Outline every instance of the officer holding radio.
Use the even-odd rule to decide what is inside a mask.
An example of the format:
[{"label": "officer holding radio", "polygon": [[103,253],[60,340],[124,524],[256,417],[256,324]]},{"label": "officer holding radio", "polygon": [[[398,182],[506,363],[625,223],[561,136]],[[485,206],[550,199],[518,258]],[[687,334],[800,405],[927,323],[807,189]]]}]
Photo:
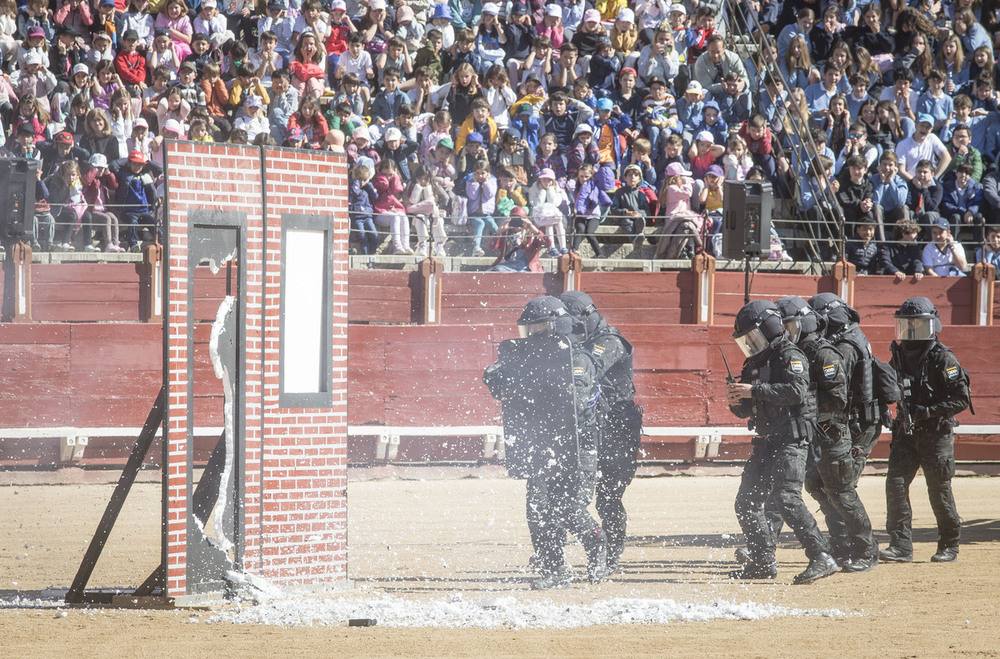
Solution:
[{"label": "officer holding radio", "polygon": [[807,457],[817,421],[816,395],[810,391],[809,363],[804,353],[791,342],[784,328],[781,313],[773,302],[758,300],[746,304],[737,315],[733,337],[746,357],[739,382],[729,382],[727,396],[731,411],[738,417],[750,419],[749,426],[756,431],[752,453],[744,468],[735,504],[737,517],[747,542],[748,562],[728,575],[735,579],[771,579],[776,577],[775,549],[776,535],[764,514],[764,503],[773,496],[780,504],[782,518],[791,527],[810,560],[809,567],[793,579],[795,584],[808,584],[838,571],[829,542],[822,536],[812,515],[803,502],[802,493]]}]

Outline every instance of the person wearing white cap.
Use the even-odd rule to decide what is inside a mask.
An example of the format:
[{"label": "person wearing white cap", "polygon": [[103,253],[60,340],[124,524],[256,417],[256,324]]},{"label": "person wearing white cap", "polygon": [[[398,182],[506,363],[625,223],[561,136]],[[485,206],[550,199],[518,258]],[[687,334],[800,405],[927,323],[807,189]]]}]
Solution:
[{"label": "person wearing white cap", "polygon": [[28,51],[24,57],[25,68],[16,68],[9,76],[10,85],[19,98],[32,93],[36,98],[39,106],[51,115],[51,107],[49,96],[58,84],[54,74],[46,68],[46,57],[37,50],[33,49]]},{"label": "person wearing white cap", "polygon": [[624,57],[628,55],[634,51],[639,37],[639,32],[635,22],[635,16],[632,10],[626,7],[619,12],[609,34],[609,38],[613,48]]},{"label": "person wearing white cap", "polygon": [[[90,206],[93,227],[103,227],[103,237],[100,242],[104,245],[105,251],[113,253],[126,251],[119,244],[119,224],[117,216],[105,206],[112,200],[109,185],[114,183],[117,188],[117,182],[108,169],[108,161],[105,155],[101,153],[95,153],[90,157],[87,168],[82,177],[85,198]],[[84,245],[84,251],[99,251],[92,244]]]},{"label": "person wearing white cap", "polygon": [[235,34],[229,29],[226,16],[220,14],[217,5],[217,0],[202,0],[199,10],[193,21],[193,28],[195,33],[206,35],[214,48],[221,48],[223,44],[235,39]]},{"label": "person wearing white cap", "polygon": [[269,133],[270,125],[266,115],[262,112],[263,102],[262,97],[252,94],[246,96],[246,100],[243,105],[244,109],[244,114],[238,117],[234,122],[234,129],[240,129],[246,131],[248,143],[252,143],[256,136],[262,133]]},{"label": "person wearing white cap", "polygon": [[483,5],[476,41],[477,51],[482,60],[483,71],[493,64],[502,64],[506,56],[505,45],[507,41],[507,36],[503,27],[498,21],[499,7],[495,2],[488,2]]},{"label": "person wearing white cap", "polygon": [[556,257],[567,252],[565,217],[570,208],[569,201],[563,188],[556,183],[556,175],[551,168],[544,168],[539,171],[535,182],[528,190],[529,205],[532,210],[532,219],[536,226],[544,229],[546,234],[553,242],[553,246],[550,250],[549,256]]}]

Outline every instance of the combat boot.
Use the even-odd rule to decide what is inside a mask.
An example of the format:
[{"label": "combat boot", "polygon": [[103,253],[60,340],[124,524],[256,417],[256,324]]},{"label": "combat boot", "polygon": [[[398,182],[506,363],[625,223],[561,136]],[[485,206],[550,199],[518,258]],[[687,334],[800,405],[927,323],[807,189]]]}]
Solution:
[{"label": "combat boot", "polygon": [[750,562],[750,555],[748,550],[744,547],[740,547],[735,550],[735,560],[742,565],[744,565]]},{"label": "combat boot", "polygon": [[531,582],[531,590],[542,590],[566,588],[571,581],[571,577],[568,567],[563,565],[558,568],[553,570],[542,570],[540,578]]},{"label": "combat boot", "polygon": [[793,583],[799,585],[809,584],[833,574],[839,570],[838,564],[831,555],[823,552],[811,560],[806,570],[794,577]]},{"label": "combat boot", "polygon": [[912,562],[913,558],[912,551],[908,552],[897,547],[891,545],[879,552],[879,558],[881,561],[892,562]]},{"label": "combat boot", "polygon": [[609,546],[608,550],[606,575],[609,576],[616,573],[620,570],[620,559],[624,549],[624,546],[617,546],[613,548]]},{"label": "combat boot", "polygon": [[868,571],[874,568],[878,565],[878,558],[874,556],[870,557],[863,557],[848,559],[841,564],[843,572],[854,573]]},{"label": "combat boot", "polygon": [[772,561],[765,563],[754,562],[748,558],[748,560],[743,566],[728,573],[729,579],[774,579],[777,575],[776,562]]},{"label": "combat boot", "polygon": [[933,562],[955,562],[957,559],[958,549],[954,547],[944,547],[946,548],[941,548],[929,559]]},{"label": "combat boot", "polygon": [[596,526],[594,532],[583,542],[588,561],[587,571],[589,580],[593,584],[599,583],[605,579],[608,573],[607,565],[608,561],[608,548],[606,536],[603,532],[600,526]]}]

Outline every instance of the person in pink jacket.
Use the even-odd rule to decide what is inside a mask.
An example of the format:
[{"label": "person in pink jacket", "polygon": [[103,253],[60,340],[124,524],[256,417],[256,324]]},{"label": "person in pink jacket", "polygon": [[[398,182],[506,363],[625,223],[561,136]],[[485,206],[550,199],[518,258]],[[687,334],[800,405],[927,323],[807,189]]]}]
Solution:
[{"label": "person in pink jacket", "polygon": [[691,210],[690,202],[693,191],[693,180],[690,173],[680,162],[670,163],[666,170],[666,180],[660,196],[660,214],[665,217],[663,229],[653,258],[678,259],[686,245],[692,241],[697,248],[702,248],[701,232],[704,222],[702,217]]},{"label": "person in pink jacket", "polygon": [[389,228],[394,248],[394,254],[412,255],[415,251],[409,246],[410,238],[410,230],[405,207],[399,198],[404,189],[395,161],[387,157],[378,163],[372,184],[378,195],[372,207],[376,214],[375,221],[378,225]]}]

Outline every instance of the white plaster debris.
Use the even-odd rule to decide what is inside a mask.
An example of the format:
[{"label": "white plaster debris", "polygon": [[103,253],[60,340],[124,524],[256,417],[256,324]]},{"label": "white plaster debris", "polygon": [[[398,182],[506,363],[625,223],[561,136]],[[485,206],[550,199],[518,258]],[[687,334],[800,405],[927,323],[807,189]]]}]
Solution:
[{"label": "white plaster debris", "polygon": [[797,609],[773,604],[716,600],[706,604],[679,602],[672,599],[646,599],[614,598],[581,605],[560,603],[549,600],[521,600],[512,596],[466,600],[460,594],[437,600],[415,600],[386,595],[370,595],[269,600],[254,606],[246,606],[217,612],[203,622],[221,624],[296,626],[341,626],[356,618],[376,619],[378,626],[416,628],[558,629],[565,629],[604,625],[655,624],[716,620],[755,620],[785,617],[839,617],[852,615],[837,609]]},{"label": "white plaster debris", "polygon": [[218,492],[217,513],[214,518],[215,534],[223,551],[228,552],[233,546],[232,539],[226,535],[225,514],[228,504],[228,489],[227,484],[231,481],[234,467],[234,456],[235,450],[233,414],[234,410],[232,375],[229,370],[229,365],[223,363],[219,346],[224,334],[234,330],[231,317],[235,310],[236,298],[232,296],[226,296],[220,305],[211,330],[209,350],[211,359],[216,377],[222,380],[224,399],[224,418],[225,464],[220,480],[221,485]]}]

